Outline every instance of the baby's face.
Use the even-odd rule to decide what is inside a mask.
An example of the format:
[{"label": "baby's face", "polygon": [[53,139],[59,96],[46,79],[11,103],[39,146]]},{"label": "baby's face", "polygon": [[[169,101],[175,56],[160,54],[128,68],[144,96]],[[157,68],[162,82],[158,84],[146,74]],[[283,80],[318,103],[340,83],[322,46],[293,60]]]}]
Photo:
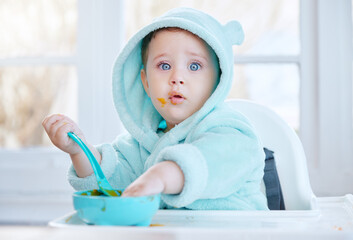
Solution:
[{"label": "baby's face", "polygon": [[151,99],[154,106],[166,121],[169,130],[190,116],[201,108],[206,101],[211,95],[216,86],[218,77],[216,58],[213,53],[202,40],[189,32],[183,30],[175,31],[161,30],[152,39],[148,47],[148,55],[145,70],[141,70],[141,79],[146,92]]}]

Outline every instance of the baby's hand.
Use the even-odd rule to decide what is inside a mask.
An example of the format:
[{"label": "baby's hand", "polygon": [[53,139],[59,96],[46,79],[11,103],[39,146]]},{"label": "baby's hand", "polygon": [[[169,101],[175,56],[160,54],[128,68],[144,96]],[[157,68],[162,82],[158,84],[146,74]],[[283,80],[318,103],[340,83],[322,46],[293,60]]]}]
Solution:
[{"label": "baby's hand", "polygon": [[73,132],[81,138],[85,143],[84,137],[81,131],[75,122],[66,116],[59,114],[54,114],[47,117],[43,120],[42,124],[50,139],[54,145],[63,151],[70,154],[76,154],[81,151],[80,147],[70,138],[68,137],[67,132]]},{"label": "baby's hand", "polygon": [[123,193],[122,196],[128,197],[135,196],[141,196],[152,195],[160,193],[171,194],[177,194],[181,192],[183,188],[184,184],[184,175],[179,166],[175,162],[171,161],[163,161],[153,166],[149,169],[132,183],[129,185]]},{"label": "baby's hand", "polygon": [[132,197],[143,196],[154,195],[163,192],[164,188],[164,184],[161,178],[156,174],[150,171],[147,171],[138,178],[126,188],[122,195],[124,197]]}]

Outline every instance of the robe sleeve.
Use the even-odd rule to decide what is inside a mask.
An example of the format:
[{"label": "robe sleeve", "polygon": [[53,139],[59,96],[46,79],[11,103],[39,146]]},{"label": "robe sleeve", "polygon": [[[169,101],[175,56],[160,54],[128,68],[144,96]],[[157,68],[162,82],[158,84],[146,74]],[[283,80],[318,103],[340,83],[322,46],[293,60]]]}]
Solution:
[{"label": "robe sleeve", "polygon": [[[139,144],[128,135],[118,136],[118,139],[111,144],[106,143],[96,146],[102,157],[101,167],[104,174],[114,189],[124,189],[140,175],[142,174],[144,165],[141,157]],[[98,187],[96,179],[93,173],[89,176],[82,178],[78,177],[75,170],[71,164],[68,173],[68,180],[75,190],[82,190],[97,189]]]},{"label": "robe sleeve", "polygon": [[[261,142],[254,132],[251,126],[246,120],[241,117],[226,117],[211,119],[204,123],[200,123],[198,127],[194,130],[193,137],[187,140],[182,144],[170,146],[161,151],[158,157],[158,161],[169,160],[175,161],[183,171],[185,180],[183,189],[180,194],[172,195],[163,194],[161,199],[169,205],[176,207],[184,207],[200,199],[217,199],[224,198],[245,188],[258,187],[264,173],[264,154]],[[259,189],[246,189],[250,193]]]}]

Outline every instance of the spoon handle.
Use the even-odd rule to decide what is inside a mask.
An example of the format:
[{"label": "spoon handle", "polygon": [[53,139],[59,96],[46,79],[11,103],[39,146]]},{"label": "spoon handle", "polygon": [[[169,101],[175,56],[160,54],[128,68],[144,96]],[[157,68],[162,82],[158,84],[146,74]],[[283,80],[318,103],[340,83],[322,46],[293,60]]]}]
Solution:
[{"label": "spoon handle", "polygon": [[99,164],[92,153],[89,149],[83,142],[75,133],[69,131],[68,136],[71,138],[79,145],[84,152],[88,158],[92,166],[93,170],[98,176],[100,179],[105,177],[99,165]]},{"label": "spoon handle", "polygon": [[107,180],[99,164],[94,156],[90,150],[85,144],[75,133],[69,131],[68,136],[76,142],[81,148],[84,152],[88,158],[90,162],[97,180],[98,185],[101,190],[107,195],[112,196],[119,196],[119,194],[115,192]]}]

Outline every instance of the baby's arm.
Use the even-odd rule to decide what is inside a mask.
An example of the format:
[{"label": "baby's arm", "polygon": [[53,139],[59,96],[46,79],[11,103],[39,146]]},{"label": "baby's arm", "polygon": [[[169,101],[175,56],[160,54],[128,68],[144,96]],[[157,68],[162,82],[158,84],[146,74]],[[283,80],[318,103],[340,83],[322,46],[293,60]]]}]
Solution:
[{"label": "baby's arm", "polygon": [[83,134],[75,122],[66,116],[59,114],[55,114],[47,117],[43,120],[42,124],[50,139],[54,145],[63,151],[69,154],[78,177],[85,177],[91,175],[93,172],[92,168],[86,156],[79,146],[66,134],[69,132],[73,132],[80,137],[83,142],[87,145],[96,158],[99,163],[101,162],[101,157],[100,153],[96,149],[96,148],[86,142]]},{"label": "baby's arm", "polygon": [[164,161],[155,165],[150,168],[143,174],[138,178],[124,191],[123,196],[140,196],[151,195],[160,193],[171,194],[177,194],[181,192],[183,188],[184,184],[184,174],[180,168],[175,162],[171,161]]}]

